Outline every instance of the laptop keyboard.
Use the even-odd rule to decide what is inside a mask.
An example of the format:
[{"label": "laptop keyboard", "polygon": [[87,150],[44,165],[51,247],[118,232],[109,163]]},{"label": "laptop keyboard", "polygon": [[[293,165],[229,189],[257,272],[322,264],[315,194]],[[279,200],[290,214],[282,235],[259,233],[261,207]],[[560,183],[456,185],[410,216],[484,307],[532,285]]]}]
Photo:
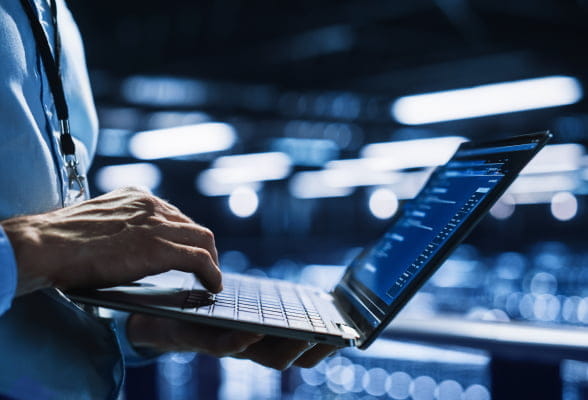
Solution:
[{"label": "laptop keyboard", "polygon": [[201,314],[205,314],[218,317],[292,328],[325,333],[329,332],[327,325],[316,308],[312,299],[316,295],[312,289],[282,281],[238,275],[225,274],[223,281],[223,291],[215,295],[213,304],[197,308],[195,312]]}]

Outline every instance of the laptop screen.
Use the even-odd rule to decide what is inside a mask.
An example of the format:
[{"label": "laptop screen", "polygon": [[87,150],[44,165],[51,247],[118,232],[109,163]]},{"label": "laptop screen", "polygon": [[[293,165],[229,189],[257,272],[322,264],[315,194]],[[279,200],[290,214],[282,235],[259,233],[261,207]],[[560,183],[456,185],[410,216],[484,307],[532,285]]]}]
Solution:
[{"label": "laptop screen", "polygon": [[462,144],[451,160],[445,165],[436,169],[418,195],[405,203],[393,224],[375,244],[368,248],[353,261],[335,292],[339,297],[343,296],[349,307],[354,320],[360,320],[360,330],[368,335],[378,330],[392,318],[465,236],[473,226],[496,201],[521,170],[545,143],[548,133],[523,136],[505,141],[477,145],[470,143]]}]

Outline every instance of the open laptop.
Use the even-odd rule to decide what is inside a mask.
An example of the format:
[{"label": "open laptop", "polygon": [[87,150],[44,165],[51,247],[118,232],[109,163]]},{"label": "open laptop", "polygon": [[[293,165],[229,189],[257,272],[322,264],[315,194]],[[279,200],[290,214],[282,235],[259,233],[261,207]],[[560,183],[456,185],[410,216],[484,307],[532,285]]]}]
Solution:
[{"label": "open laptop", "polygon": [[552,136],[548,131],[498,141],[483,143],[464,142],[448,163],[436,169],[418,195],[405,203],[387,231],[372,245],[367,247],[348,266],[344,275],[331,292],[312,287],[279,280],[232,274],[223,274],[223,291],[214,295],[205,291],[192,274],[175,271],[151,277],[126,285],[105,289],[70,292],[68,296],[77,302],[114,309],[145,313],[218,326],[341,346],[368,347],[423,284],[432,275],[500,197],[524,167]]}]

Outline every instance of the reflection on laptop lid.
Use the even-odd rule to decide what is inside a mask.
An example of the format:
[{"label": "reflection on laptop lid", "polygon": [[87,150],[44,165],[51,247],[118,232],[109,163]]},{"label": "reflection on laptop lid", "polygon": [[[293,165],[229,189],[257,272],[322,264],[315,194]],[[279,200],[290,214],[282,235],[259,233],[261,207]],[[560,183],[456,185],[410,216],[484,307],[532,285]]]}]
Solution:
[{"label": "reflection on laptop lid", "polygon": [[435,170],[417,197],[407,202],[388,231],[371,247],[367,248],[352,263],[335,289],[335,296],[343,308],[357,325],[362,337],[358,345],[364,348],[370,344],[413,295],[450,254],[505,191],[522,169],[552,136],[547,131],[484,144],[464,143],[448,163]]}]

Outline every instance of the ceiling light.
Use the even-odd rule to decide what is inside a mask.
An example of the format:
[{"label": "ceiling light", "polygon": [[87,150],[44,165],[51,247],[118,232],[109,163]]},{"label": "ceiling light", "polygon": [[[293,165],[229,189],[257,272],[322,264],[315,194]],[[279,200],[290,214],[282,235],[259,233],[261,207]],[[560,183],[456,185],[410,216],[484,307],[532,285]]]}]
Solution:
[{"label": "ceiling light", "polygon": [[400,98],[393,103],[390,111],[393,118],[402,124],[415,125],[463,119],[565,105],[576,103],[582,98],[582,89],[578,80],[572,77],[560,76],[546,77],[486,85],[454,90],[408,96]]}]

